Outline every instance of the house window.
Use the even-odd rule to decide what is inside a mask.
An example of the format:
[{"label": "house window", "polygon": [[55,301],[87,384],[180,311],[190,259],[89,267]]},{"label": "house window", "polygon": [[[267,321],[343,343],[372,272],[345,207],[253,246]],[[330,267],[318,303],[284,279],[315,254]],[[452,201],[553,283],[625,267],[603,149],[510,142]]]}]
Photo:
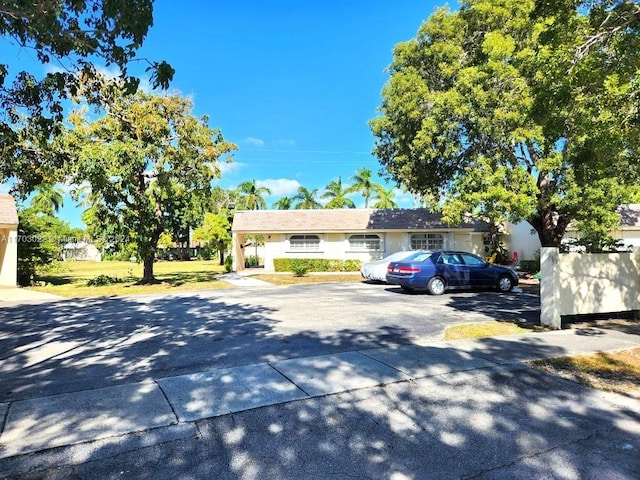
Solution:
[{"label": "house window", "polygon": [[318,235],[292,235],[289,240],[289,245],[291,250],[300,251],[315,251],[319,250],[320,244],[320,239]]},{"label": "house window", "polygon": [[411,237],[411,250],[427,250],[444,249],[444,238],[442,234],[413,234]]},{"label": "house window", "polygon": [[351,235],[349,238],[349,245],[351,250],[372,251],[377,251],[381,250],[381,240],[379,236],[372,234],[367,235],[361,234],[356,235]]}]

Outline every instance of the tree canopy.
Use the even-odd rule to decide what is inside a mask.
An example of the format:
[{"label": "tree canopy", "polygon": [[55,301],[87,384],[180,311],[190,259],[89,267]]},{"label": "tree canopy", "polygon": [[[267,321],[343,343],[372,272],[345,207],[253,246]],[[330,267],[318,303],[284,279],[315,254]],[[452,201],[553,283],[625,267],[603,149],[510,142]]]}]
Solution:
[{"label": "tree canopy", "polygon": [[347,196],[349,193],[349,187],[343,187],[341,176],[336,180],[332,180],[325,188],[325,190],[320,197],[324,199],[329,199],[324,208],[331,209],[355,208],[355,203]]},{"label": "tree canopy", "polygon": [[376,182],[372,178],[372,173],[371,169],[363,167],[363,168],[358,169],[352,177],[353,183],[348,189],[348,193],[352,193],[357,192],[361,193],[365,200],[364,208],[368,208],[368,202],[375,194],[384,190],[384,187]]},{"label": "tree canopy", "polygon": [[631,198],[639,179],[640,107],[640,41],[637,3],[624,0],[584,2],[565,0],[538,2],[531,0],[465,0],[456,12],[439,8],[421,27],[415,39],[396,45],[388,83],[384,88],[380,116],[370,123],[377,140],[374,151],[388,176],[419,196],[444,197],[444,212],[447,218],[458,221],[470,213],[496,220],[528,221],[537,232],[543,246],[558,246],[570,222],[604,231],[616,223],[615,207]]},{"label": "tree canopy", "polygon": [[192,101],[176,95],[152,95],[139,93],[128,96],[117,96],[112,103],[105,105],[104,116],[92,122],[83,110],[75,111],[70,120],[74,127],[65,138],[66,148],[75,157],[69,175],[74,185],[89,184],[93,198],[92,206],[83,218],[95,229],[115,235],[122,241],[128,239],[135,244],[138,257],[144,262],[143,282],[153,282],[153,265],[160,235],[173,224],[174,218],[183,218],[201,208],[210,197],[213,179],[219,176],[218,159],[231,153],[236,147],[224,139],[220,130],[209,128],[207,117],[197,118],[191,114]]},{"label": "tree canopy", "polygon": [[64,101],[78,94],[81,88],[91,89],[94,96],[100,94],[98,68],[115,68],[121,77],[120,87],[129,93],[135,92],[140,79],[128,74],[128,66],[134,60],[146,60],[152,86],[166,88],[174,73],[170,65],[163,61],[136,59],[136,52],[141,46],[153,21],[152,10],[153,0],[40,0],[25,2],[0,0],[0,35],[20,48],[33,50],[38,61],[44,65],[55,62],[56,68],[40,78],[35,72],[18,71],[8,63],[0,63],[0,182],[12,177],[16,178],[16,190],[23,194],[27,193],[40,183],[52,183],[59,168],[70,159],[64,152],[51,148],[52,139],[61,132],[64,116]]},{"label": "tree canopy", "polygon": [[264,196],[271,194],[271,190],[267,187],[262,187],[257,185],[256,180],[242,182],[237,188],[238,202],[237,209],[252,210],[266,209],[267,205]]},{"label": "tree canopy", "polygon": [[302,186],[299,186],[296,193],[292,198],[292,202],[295,202],[294,209],[319,209],[323,207],[320,202],[316,200],[316,196],[318,192],[318,189],[308,189]]}]

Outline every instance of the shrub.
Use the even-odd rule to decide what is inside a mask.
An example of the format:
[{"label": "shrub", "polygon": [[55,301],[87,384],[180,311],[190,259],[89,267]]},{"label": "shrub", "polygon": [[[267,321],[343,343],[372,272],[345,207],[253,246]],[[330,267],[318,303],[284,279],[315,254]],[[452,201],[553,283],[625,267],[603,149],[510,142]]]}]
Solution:
[{"label": "shrub", "polygon": [[521,260],[520,263],[520,270],[526,273],[530,273],[532,274],[540,271],[540,263],[539,259],[537,260],[533,259],[535,260]]},{"label": "shrub", "polygon": [[107,275],[102,274],[87,281],[87,286],[102,286],[120,283],[124,282],[116,277],[112,277]]},{"label": "shrub", "polygon": [[250,255],[246,257],[245,258],[245,267],[248,267],[259,266],[259,257],[258,257],[254,255]]},{"label": "shrub", "polygon": [[224,261],[224,269],[225,273],[230,273],[233,269],[233,257],[230,255],[226,257]]},{"label": "shrub", "polygon": [[302,277],[306,275],[309,271],[309,267],[302,262],[295,262],[291,264],[291,270],[294,274],[294,276],[298,277]]},{"label": "shrub", "polygon": [[277,258],[273,260],[275,272],[292,272],[301,271],[302,267],[306,269],[305,274],[309,272],[355,272],[360,270],[362,263],[358,260],[323,259],[303,258]]}]

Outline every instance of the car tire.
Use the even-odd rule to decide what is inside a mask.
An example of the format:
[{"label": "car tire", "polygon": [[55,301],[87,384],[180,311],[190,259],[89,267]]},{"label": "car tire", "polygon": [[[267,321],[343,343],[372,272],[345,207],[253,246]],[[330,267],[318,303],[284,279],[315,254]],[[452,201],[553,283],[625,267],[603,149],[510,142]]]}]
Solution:
[{"label": "car tire", "polygon": [[502,275],[498,280],[497,287],[498,291],[504,293],[511,291],[514,285],[513,281],[510,277],[506,275]]},{"label": "car tire", "polygon": [[446,286],[445,280],[441,277],[437,276],[430,279],[427,285],[427,289],[430,294],[435,295],[441,295],[445,292]]}]

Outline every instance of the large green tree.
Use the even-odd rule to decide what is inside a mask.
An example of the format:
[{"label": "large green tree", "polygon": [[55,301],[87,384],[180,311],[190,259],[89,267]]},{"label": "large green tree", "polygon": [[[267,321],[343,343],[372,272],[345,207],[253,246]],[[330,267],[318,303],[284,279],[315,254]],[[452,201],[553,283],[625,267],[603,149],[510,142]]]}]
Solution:
[{"label": "large green tree", "polygon": [[17,1],[0,0],[0,35],[18,48],[34,51],[36,60],[45,65],[51,63],[61,67],[40,77],[35,72],[21,71],[6,61],[0,61],[0,182],[14,177],[16,190],[24,196],[40,183],[54,182],[61,166],[70,159],[65,152],[52,148],[52,140],[62,131],[65,100],[76,95],[80,89],[91,90],[93,99],[105,90],[97,88],[101,78],[97,73],[99,68],[106,67],[117,70],[121,77],[120,87],[129,93],[136,90],[139,79],[128,74],[128,67],[133,60],[142,60],[147,62],[152,84],[166,88],[174,73],[168,63],[136,58],[136,53],[141,46],[153,21],[152,12],[153,0],[51,0]]},{"label": "large green tree", "polygon": [[359,168],[351,178],[353,182],[348,190],[350,194],[356,192],[361,193],[365,200],[364,208],[368,208],[369,200],[378,192],[384,190],[383,186],[373,180],[372,175],[373,175],[371,169],[367,168]]},{"label": "large green tree", "polygon": [[302,186],[299,186],[295,194],[292,198],[292,202],[294,202],[294,209],[318,209],[323,207],[316,198],[318,190],[314,189],[310,190]]},{"label": "large green tree", "polygon": [[111,234],[119,233],[121,242],[127,238],[136,244],[137,255],[144,263],[143,283],[154,281],[153,266],[160,235],[173,223],[172,216],[186,214],[184,207],[206,202],[211,192],[211,183],[219,174],[218,160],[233,151],[236,146],[224,140],[220,130],[209,128],[207,117],[197,118],[191,114],[192,104],[190,100],[176,95],[152,95],[138,93],[134,95],[116,97],[114,102],[105,106],[103,117],[92,122],[83,111],[76,111],[70,120],[74,127],[66,139],[67,148],[75,157],[71,177],[74,184],[88,183],[93,193],[94,203],[86,218],[94,228],[98,226]]},{"label": "large green tree", "polygon": [[279,198],[277,201],[272,204],[272,207],[278,210],[287,210],[291,209],[292,205],[292,199],[286,196]]},{"label": "large green tree", "polygon": [[229,220],[228,212],[221,210],[217,213],[208,212],[204,215],[204,219],[202,225],[195,229],[193,236],[195,241],[201,241],[205,243],[207,247],[215,249],[219,255],[219,261],[220,265],[224,265],[224,253],[229,247],[232,241],[231,224]]},{"label": "large green tree", "polygon": [[374,198],[373,208],[386,209],[391,209],[398,208],[398,205],[395,200],[395,187],[392,187],[388,189],[381,189],[376,192],[376,196]]},{"label": "large green tree", "polygon": [[271,195],[271,190],[267,187],[258,186],[256,180],[244,181],[237,187],[238,203],[237,208],[245,210],[255,210],[266,209],[267,205],[264,196]]},{"label": "large green tree", "polygon": [[63,201],[64,191],[59,187],[49,184],[41,184],[36,187],[34,195],[30,203],[31,208],[44,214],[52,216],[63,206]]},{"label": "large green tree", "polygon": [[[417,195],[445,196],[444,212],[450,220],[460,220],[468,213],[484,216],[489,220],[527,220],[537,232],[543,246],[558,246],[570,221],[584,227],[597,225],[603,232],[616,223],[615,207],[628,200],[638,182],[640,134],[640,42],[637,5],[627,1],[580,2],[565,0],[546,2],[531,0],[466,0],[456,12],[439,8],[421,27],[415,39],[396,45],[388,83],[384,88],[380,116],[370,123],[377,139],[374,151],[389,176]],[[606,20],[614,8],[631,9],[635,14],[622,21],[626,28],[609,28]]]},{"label": "large green tree", "polygon": [[355,202],[347,196],[349,193],[349,187],[344,187],[340,176],[337,180],[333,180],[325,187],[325,191],[322,193],[321,198],[329,200],[325,206],[325,208],[330,209],[355,208]]}]

